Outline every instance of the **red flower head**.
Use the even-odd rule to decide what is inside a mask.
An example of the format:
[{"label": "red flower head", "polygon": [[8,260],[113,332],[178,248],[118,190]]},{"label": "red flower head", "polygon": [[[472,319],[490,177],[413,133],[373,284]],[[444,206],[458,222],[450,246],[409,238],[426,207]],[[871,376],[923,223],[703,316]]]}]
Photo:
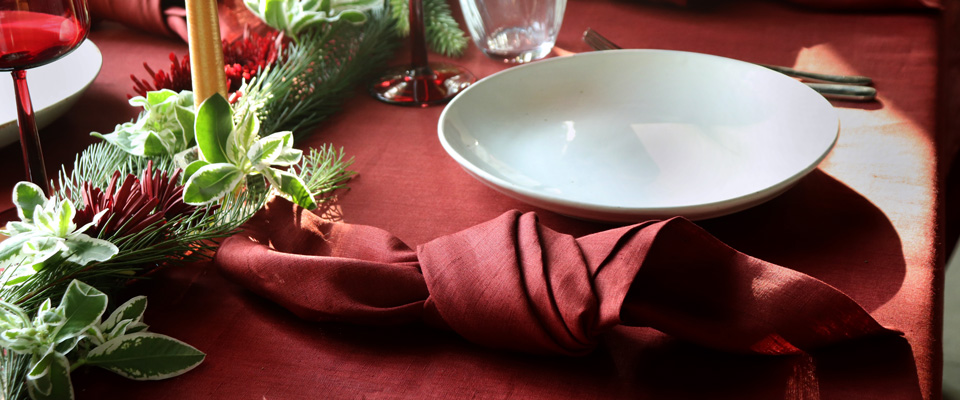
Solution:
[{"label": "red flower head", "polygon": [[107,237],[117,234],[124,235],[142,230],[156,223],[192,213],[196,207],[185,204],[182,200],[183,187],[178,184],[181,170],[177,170],[172,176],[168,177],[166,172],[153,171],[151,160],[139,179],[129,173],[118,187],[120,172],[115,172],[106,190],[102,191],[88,182],[83,183],[81,196],[85,206],[76,213],[75,222],[80,226],[93,221],[94,216],[104,210],[108,210],[95,224],[89,234]]},{"label": "red flower head", "polygon": [[[263,69],[276,63],[278,58],[286,44],[283,34],[272,30],[262,35],[252,32],[248,29],[244,33],[242,37],[231,42],[223,41],[224,67],[229,92],[233,93],[237,91],[244,80],[248,81]],[[131,78],[135,84],[133,88],[137,95],[146,96],[146,92],[164,89],[168,89],[178,92],[192,89],[191,74],[189,55],[184,55],[179,61],[174,53],[170,53],[171,64],[169,73],[162,71],[155,71],[145,62],[144,67],[152,79],[152,83],[147,79],[140,79],[131,73]]]}]

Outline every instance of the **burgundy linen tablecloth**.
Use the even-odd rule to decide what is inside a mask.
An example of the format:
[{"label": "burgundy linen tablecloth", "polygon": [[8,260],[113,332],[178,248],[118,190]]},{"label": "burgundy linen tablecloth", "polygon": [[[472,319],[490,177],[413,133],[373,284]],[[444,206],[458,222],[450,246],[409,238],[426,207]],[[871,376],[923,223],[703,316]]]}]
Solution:
[{"label": "burgundy linen tablecloth", "polygon": [[[811,275],[847,293],[884,326],[904,331],[904,340],[876,339],[825,349],[806,356],[777,357],[733,355],[704,349],[650,329],[621,327],[604,336],[598,349],[584,357],[542,357],[490,350],[420,324],[391,327],[365,327],[346,324],[304,322],[287,311],[226,280],[209,264],[164,270],[154,279],[130,288],[151,298],[146,320],[154,330],[187,341],[209,355],[201,366],[180,378],[157,382],[131,382],[102,371],[81,369],[74,376],[78,398],[179,399],[183,398],[256,399],[373,398],[706,398],[757,399],[940,398],[943,247],[941,172],[952,153],[942,149],[954,140],[937,129],[938,13],[825,13],[764,1],[731,1],[694,9],[654,6],[629,1],[569,1],[556,53],[588,51],[579,36],[590,26],[624,46],[686,50],[833,73],[855,73],[874,77],[881,98],[875,104],[838,103],[842,128],[837,146],[819,168],[783,195],[763,205],[730,216],[697,222],[707,231],[747,254]],[[436,123],[442,108],[412,109],[383,105],[358,92],[341,113],[326,121],[301,147],[331,143],[357,158],[352,168],[360,174],[325,212],[346,222],[380,227],[414,246],[492,219],[508,210],[536,211],[545,226],[577,237],[611,228],[605,225],[575,220],[522,204],[492,190],[468,176],[443,151],[436,138]],[[133,118],[138,111],[125,104],[131,90],[130,73],[143,76],[142,62],[165,68],[169,51],[187,52],[179,39],[150,36],[105,22],[91,33],[106,58],[101,74],[72,111],[41,132],[47,162],[52,166],[72,161],[74,154],[93,141],[88,131],[110,131],[116,123]],[[10,189],[23,173],[17,145],[0,149],[0,188]],[[482,78],[507,67],[486,58],[472,45],[460,63]],[[0,210],[9,207],[9,198],[1,196]]]}]

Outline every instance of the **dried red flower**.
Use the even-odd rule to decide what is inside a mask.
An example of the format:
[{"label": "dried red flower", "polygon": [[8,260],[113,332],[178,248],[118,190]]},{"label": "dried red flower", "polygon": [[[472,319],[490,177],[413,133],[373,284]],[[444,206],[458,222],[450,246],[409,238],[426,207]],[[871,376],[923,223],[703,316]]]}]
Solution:
[{"label": "dried red flower", "polygon": [[[260,71],[276,62],[286,44],[283,34],[272,30],[262,35],[246,29],[242,37],[231,42],[223,41],[224,67],[229,92],[233,93],[237,91],[244,80],[248,81]],[[147,92],[163,89],[169,89],[174,91],[191,90],[192,86],[189,55],[184,55],[179,61],[173,52],[169,57],[171,61],[170,72],[161,71],[155,71],[145,62],[144,67],[152,79],[152,83],[147,79],[140,79],[131,73],[131,78],[134,82],[133,89],[137,95],[145,96]]]},{"label": "dried red flower", "polygon": [[166,172],[154,171],[151,160],[139,179],[129,173],[117,187],[121,175],[119,171],[115,172],[106,190],[102,191],[88,182],[83,183],[81,195],[85,207],[77,211],[74,222],[81,226],[92,221],[98,212],[108,210],[93,226],[91,232],[97,232],[99,237],[108,237],[116,234],[123,235],[142,230],[156,223],[192,213],[196,207],[183,203],[182,198],[183,187],[178,184],[181,170],[178,170],[168,177]]}]

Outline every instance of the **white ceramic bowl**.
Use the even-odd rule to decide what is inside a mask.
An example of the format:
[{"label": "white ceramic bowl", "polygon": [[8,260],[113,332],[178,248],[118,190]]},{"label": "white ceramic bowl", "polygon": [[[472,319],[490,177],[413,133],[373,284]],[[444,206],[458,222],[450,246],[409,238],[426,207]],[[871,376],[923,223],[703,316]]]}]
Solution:
[{"label": "white ceramic bowl", "polygon": [[[76,49],[62,58],[47,65],[27,70],[27,79],[35,114],[35,120],[39,130],[57,118],[70,108],[98,75],[102,65],[102,57],[98,48],[88,39]],[[0,148],[19,140],[16,103],[12,79],[7,72],[0,75]]]},{"label": "white ceramic bowl", "polygon": [[753,64],[710,55],[665,50],[615,50],[555,58],[515,67],[482,79],[452,100],[441,114],[437,130],[443,147],[466,171],[489,186],[519,200],[566,215],[593,220],[624,222],[679,216],[695,219],[717,217],[753,206],[777,196],[815,168],[833,147],[838,135],[838,115],[829,102],[801,82]]}]

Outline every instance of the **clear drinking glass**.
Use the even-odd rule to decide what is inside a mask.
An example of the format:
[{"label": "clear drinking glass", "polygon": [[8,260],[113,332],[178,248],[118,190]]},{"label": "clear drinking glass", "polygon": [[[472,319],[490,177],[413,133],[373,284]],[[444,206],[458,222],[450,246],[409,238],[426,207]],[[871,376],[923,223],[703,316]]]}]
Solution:
[{"label": "clear drinking glass", "polygon": [[561,26],[566,0],[460,0],[461,6],[466,24],[475,43],[489,57],[510,63],[523,63],[542,58],[550,52],[554,45]]}]

